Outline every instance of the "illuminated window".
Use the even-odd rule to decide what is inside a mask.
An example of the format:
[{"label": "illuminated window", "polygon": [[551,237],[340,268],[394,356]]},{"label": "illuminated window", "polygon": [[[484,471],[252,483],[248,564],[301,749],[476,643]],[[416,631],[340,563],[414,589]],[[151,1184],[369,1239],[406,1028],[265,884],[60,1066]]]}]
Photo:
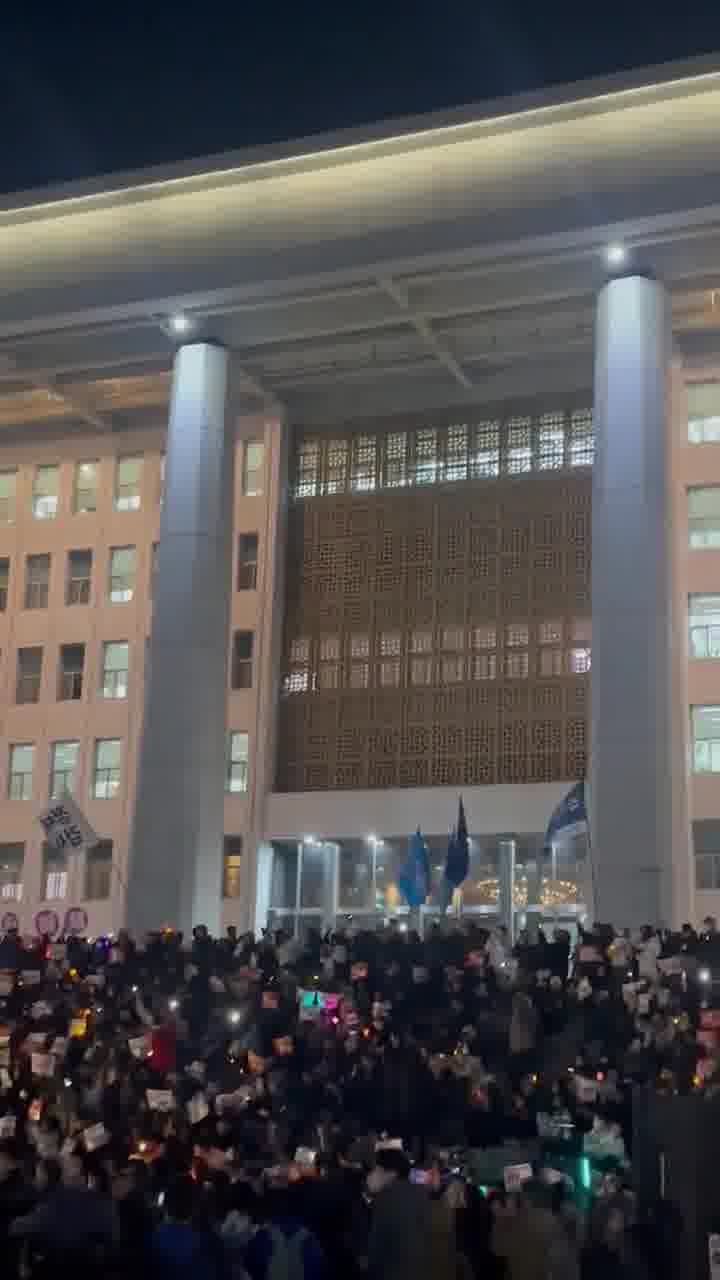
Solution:
[{"label": "illuminated window", "polygon": [[21,902],[23,894],[23,874],[25,847],[23,843],[5,843],[0,845],[0,899]]},{"label": "illuminated window", "polygon": [[377,441],[375,436],[362,434],[353,437],[352,443],[351,481],[350,485],[352,492],[363,492],[375,490],[377,483]]},{"label": "illuminated window", "polygon": [[13,468],[0,471],[0,523],[13,523],[15,519],[16,507],[16,495],[17,473]]},{"label": "illuminated window", "polygon": [[136,569],[136,548],[132,546],[110,548],[109,573],[109,594],[110,602],[114,604],[130,602],[133,598]]},{"label": "illuminated window", "polygon": [[466,479],[468,474],[468,429],[466,425],[450,425],[447,430],[445,445],[445,456],[444,477],[445,481],[458,481]]},{"label": "illuminated window", "polygon": [[34,744],[12,744],[9,750],[8,798],[12,800],[30,800],[32,796],[32,786],[34,751]]},{"label": "illuminated window", "polygon": [[264,470],[265,454],[264,443],[260,441],[249,441],[244,444],[242,471],[242,492],[244,496],[259,496],[263,494],[264,488]]},{"label": "illuminated window", "polygon": [[438,434],[436,428],[421,428],[415,434],[415,483],[420,485],[436,483],[438,476]]},{"label": "illuminated window", "polygon": [[565,420],[563,414],[545,414],[540,417],[538,431],[537,460],[539,470],[555,470],[560,469],[564,466]]},{"label": "illuminated window", "polygon": [[695,659],[720,658],[720,595],[702,595],[696,594],[689,597],[688,615],[690,656]]},{"label": "illuminated window", "polygon": [[689,546],[694,549],[716,549],[720,547],[720,486],[693,487],[688,490],[688,522]]},{"label": "illuminated window", "polygon": [[66,792],[73,794],[79,750],[79,741],[62,741],[53,743],[51,747],[51,764],[49,790],[49,800],[57,800]]},{"label": "illuminated window", "polygon": [[302,441],[298,449],[295,492],[296,497],[301,498],[313,497],[318,493],[320,481],[320,460],[321,454],[319,441],[315,440]]},{"label": "illuminated window", "polygon": [[57,850],[44,841],[42,850],[43,856],[43,880],[42,899],[46,901],[61,900],[66,897],[68,876],[67,869],[67,855],[65,850]]},{"label": "illuminated window", "polygon": [[500,473],[500,423],[496,421],[478,423],[474,429],[474,441],[472,453],[470,470],[472,478],[496,478]]},{"label": "illuminated window", "polygon": [[529,472],[532,468],[532,451],[531,420],[527,418],[511,418],[507,424],[506,467],[507,474],[516,474]]},{"label": "illuminated window", "polygon": [[720,773],[720,706],[696,706],[691,709],[692,751],[692,772],[697,773]]},{"label": "illuminated window", "polygon": [[97,500],[97,477],[98,465],[96,461],[83,461],[77,463],[75,467],[73,489],[73,511],[76,514],[96,512]]},{"label": "illuminated window", "polygon": [[108,699],[122,700],[127,698],[128,692],[129,646],[128,641],[110,641],[103,644],[101,683],[101,697]]},{"label": "illuminated window", "polygon": [[385,439],[385,474],[384,483],[388,488],[397,487],[405,487],[408,483],[408,435],[406,431],[389,433]]},{"label": "illuminated window", "polygon": [[91,787],[91,798],[98,799],[109,799],[114,798],[119,794],[121,779],[121,766],[122,744],[119,739],[100,739],[95,742],[93,777]]},{"label": "illuminated window", "polygon": [[57,515],[58,505],[59,467],[55,465],[37,466],[34,475],[32,501],[32,513],[35,519],[52,519]]},{"label": "illuminated window", "polygon": [[243,793],[247,791],[248,781],[248,761],[249,741],[247,732],[231,731],[228,736],[226,783],[226,791],[233,793]]},{"label": "illuminated window", "polygon": [[242,839],[241,835],[226,835],[224,839],[223,852],[223,899],[238,899],[241,895]]},{"label": "illuminated window", "polygon": [[142,456],[125,456],[117,459],[115,474],[115,485],[114,506],[117,511],[130,511],[139,510],[141,503],[141,489],[143,462]]},{"label": "illuminated window", "polygon": [[594,459],[594,442],[592,410],[579,410],[573,412],[570,420],[568,458],[571,467],[577,467],[592,466]]},{"label": "illuminated window", "polygon": [[345,492],[347,485],[347,477],[349,454],[348,440],[334,439],[327,443],[325,454],[325,476],[323,486],[323,493],[330,495]]},{"label": "illuminated window", "polygon": [[688,402],[688,439],[690,443],[720,442],[720,382],[709,382],[705,383],[690,383],[687,388]]}]

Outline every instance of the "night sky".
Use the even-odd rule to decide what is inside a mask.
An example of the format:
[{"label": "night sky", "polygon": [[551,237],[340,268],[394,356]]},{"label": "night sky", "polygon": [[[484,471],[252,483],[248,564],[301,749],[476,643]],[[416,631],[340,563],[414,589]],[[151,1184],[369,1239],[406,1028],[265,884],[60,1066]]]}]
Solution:
[{"label": "night sky", "polygon": [[263,0],[238,0],[233,4],[180,0],[173,4],[63,4],[59,0],[11,5],[9,0],[0,19],[0,190],[5,192],[182,159],[511,94],[577,79],[718,50],[720,66],[720,6],[717,1],[583,0],[503,0],[414,0],[290,4]]}]

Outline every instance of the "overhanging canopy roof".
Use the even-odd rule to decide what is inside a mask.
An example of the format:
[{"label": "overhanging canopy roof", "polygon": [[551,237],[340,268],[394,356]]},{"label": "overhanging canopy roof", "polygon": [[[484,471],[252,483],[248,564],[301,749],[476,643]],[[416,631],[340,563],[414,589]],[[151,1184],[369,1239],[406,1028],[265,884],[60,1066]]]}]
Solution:
[{"label": "overhanging canopy roof", "polygon": [[603,245],[622,238],[640,267],[656,271],[672,288],[676,339],[689,353],[715,344],[720,319],[720,172],[717,138],[720,104],[720,62],[717,58],[571,87],[544,97],[502,103],[242,155],[216,158],[205,165],[127,175],[102,183],[15,196],[0,207],[0,424],[27,429],[29,423],[72,419],[111,429],[164,406],[173,345],[166,319],[179,308],[188,312],[196,335],[217,337],[237,353],[239,403],[282,402],[294,420],[316,423],[590,386],[593,295],[603,277]]}]

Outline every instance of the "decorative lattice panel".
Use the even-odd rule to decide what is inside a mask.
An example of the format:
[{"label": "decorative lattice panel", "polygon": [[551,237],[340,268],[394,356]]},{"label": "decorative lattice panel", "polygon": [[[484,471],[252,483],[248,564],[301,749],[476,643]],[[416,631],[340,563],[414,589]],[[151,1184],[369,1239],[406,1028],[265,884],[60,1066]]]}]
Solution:
[{"label": "decorative lattice panel", "polygon": [[295,501],[290,512],[286,613],[277,785],[285,791],[571,780],[585,774],[590,659],[590,474],[592,426],[590,415],[577,410],[493,421],[298,442]]}]

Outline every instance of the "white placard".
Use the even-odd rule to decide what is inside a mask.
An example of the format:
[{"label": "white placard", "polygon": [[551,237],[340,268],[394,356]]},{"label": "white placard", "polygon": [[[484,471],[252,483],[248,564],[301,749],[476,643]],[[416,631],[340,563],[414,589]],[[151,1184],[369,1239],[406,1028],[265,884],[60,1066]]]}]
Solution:
[{"label": "white placard", "polygon": [[31,1055],[31,1070],[33,1075],[44,1077],[50,1077],[54,1074],[55,1064],[53,1056],[47,1053],[39,1053],[33,1052]]},{"label": "white placard", "polygon": [[506,1192],[511,1193],[520,1191],[524,1183],[532,1179],[533,1175],[532,1166],[527,1163],[506,1166],[503,1171],[503,1179]]},{"label": "white placard", "polygon": [[172,1091],[168,1090],[157,1090],[147,1089],[146,1094],[149,1109],[165,1112],[173,1111],[175,1103]]},{"label": "white placard", "polygon": [[99,843],[99,837],[94,831],[72,797],[66,791],[58,801],[39,813],[38,820],[44,831],[45,839],[50,847],[56,851],[77,852],[94,847]]},{"label": "white placard", "polygon": [[209,1108],[207,1100],[203,1094],[196,1094],[187,1104],[187,1111],[190,1125],[193,1126],[199,1123],[209,1115]]},{"label": "white placard", "polygon": [[0,997],[4,997],[9,996],[12,992],[14,984],[14,976],[4,973],[0,974]]},{"label": "white placard", "polygon": [[106,1144],[110,1139],[110,1135],[102,1123],[97,1123],[83,1131],[83,1138],[85,1147],[88,1152],[93,1151]]},{"label": "white placard", "polygon": [[128,1039],[128,1046],[133,1057],[138,1060],[143,1060],[147,1057],[148,1049],[148,1044],[147,1037],[143,1035],[144,1036]]},{"label": "white placard", "polygon": [[13,1115],[6,1115],[0,1118],[0,1139],[11,1138],[15,1136],[16,1128],[16,1117]]}]

